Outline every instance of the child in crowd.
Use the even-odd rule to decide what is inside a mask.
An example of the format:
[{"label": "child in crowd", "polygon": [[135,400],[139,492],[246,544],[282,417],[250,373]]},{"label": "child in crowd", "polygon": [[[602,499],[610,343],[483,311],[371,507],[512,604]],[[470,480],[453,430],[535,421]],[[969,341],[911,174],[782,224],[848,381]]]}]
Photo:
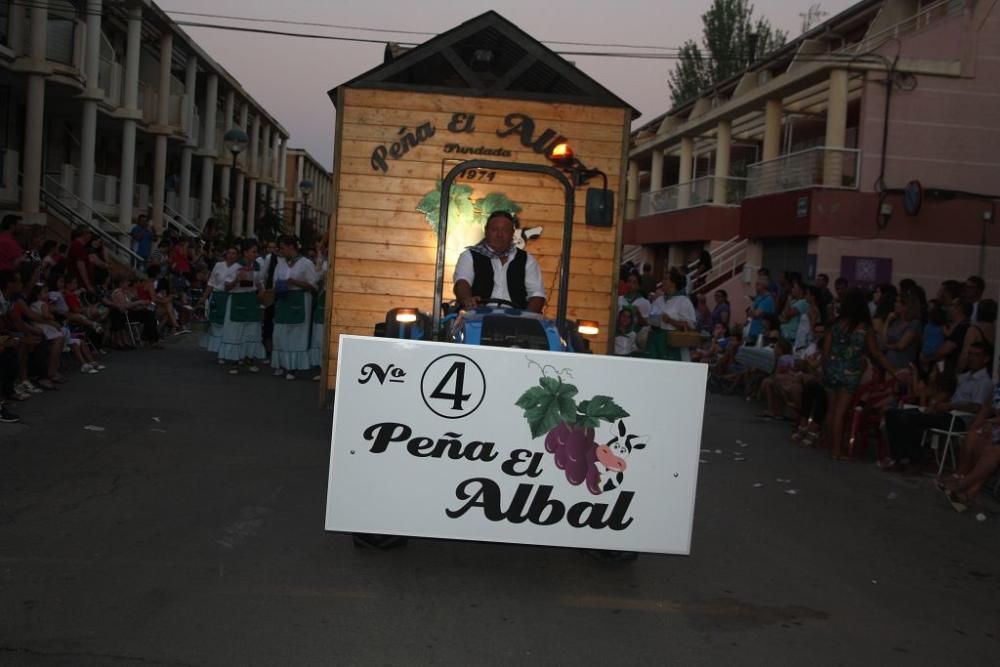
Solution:
[{"label": "child in crowd", "polygon": [[728,326],[717,321],[712,330],[712,336],[710,340],[701,347],[692,351],[692,361],[706,363],[715,363],[726,350],[730,342]]},{"label": "child in crowd", "polygon": [[621,308],[618,314],[615,341],[615,355],[622,356],[632,356],[637,352],[636,335],[633,309],[628,306]]}]

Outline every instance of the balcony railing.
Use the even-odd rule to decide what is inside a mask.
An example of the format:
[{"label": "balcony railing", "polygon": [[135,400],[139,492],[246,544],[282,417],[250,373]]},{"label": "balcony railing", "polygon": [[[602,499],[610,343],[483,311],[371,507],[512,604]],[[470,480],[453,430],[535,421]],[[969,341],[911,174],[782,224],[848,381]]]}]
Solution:
[{"label": "balcony railing", "polygon": [[[152,85],[140,82],[139,96],[140,100],[139,106],[143,114],[143,120],[149,124],[158,124],[159,102],[159,96],[157,88]],[[179,131],[183,131],[183,95],[170,94],[168,102],[168,126],[175,128]]]},{"label": "balcony railing", "polygon": [[114,109],[121,105],[122,99],[123,68],[119,63],[101,58],[99,66],[98,85],[102,89],[104,102]]},{"label": "balcony railing", "polygon": [[[745,197],[746,187],[746,179],[733,177],[721,178],[706,176],[651,192],[642,194],[640,198],[640,216],[645,216],[709,204],[724,205],[736,205]],[[719,201],[715,201],[715,193],[717,186],[721,188]]]},{"label": "balcony railing", "polygon": [[[92,189],[93,210],[105,216],[117,216],[119,203],[118,196],[119,186],[118,179],[112,175],[95,173]],[[79,170],[73,165],[63,164],[59,172],[46,175],[57,182],[63,195],[79,199],[80,195]]]},{"label": "balcony railing", "polygon": [[777,158],[749,165],[747,169],[747,197],[751,197],[779,192],[815,187],[858,189],[860,162],[860,152],[856,149],[841,149],[818,147],[781,156]]},{"label": "balcony railing", "polygon": [[842,53],[866,53],[872,51],[889,40],[896,39],[918,32],[940,19],[963,12],[965,3],[960,0],[941,0],[923,7],[916,13],[895,24],[867,36],[859,43],[849,45],[841,50]]},{"label": "balcony railing", "polygon": [[133,208],[141,212],[144,212],[150,208],[150,186],[146,184],[140,184],[138,183],[134,185],[133,192]]},{"label": "balcony railing", "polygon": [[[52,2],[48,8],[50,11],[47,17],[46,34],[46,60],[68,66],[75,66],[76,43],[75,36],[76,25],[73,6],[68,2]],[[22,35],[22,53],[31,54],[31,43],[30,12],[25,11],[24,25]]]}]

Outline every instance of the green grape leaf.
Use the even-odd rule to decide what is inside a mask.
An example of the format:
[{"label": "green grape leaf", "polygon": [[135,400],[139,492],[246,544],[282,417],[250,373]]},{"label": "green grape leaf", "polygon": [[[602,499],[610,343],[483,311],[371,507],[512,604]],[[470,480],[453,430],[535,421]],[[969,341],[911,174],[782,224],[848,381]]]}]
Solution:
[{"label": "green grape leaf", "polygon": [[538,386],[531,387],[521,395],[514,405],[523,408],[533,439],[550,431],[561,422],[575,423],[577,408],[574,397],[578,391],[575,386],[563,383],[556,379],[546,377],[541,379]]},{"label": "green grape leaf", "polygon": [[599,395],[591,399],[580,402],[578,409],[580,414],[576,417],[581,425],[597,428],[601,419],[610,423],[629,416],[628,412],[615,403],[611,397]]},{"label": "green grape leaf", "polygon": [[506,194],[499,192],[492,192],[474,202],[476,213],[476,220],[478,224],[484,224],[491,214],[496,211],[506,211],[516,215],[521,212],[522,207],[511,200]]},{"label": "green grape leaf", "polygon": [[[475,208],[471,198],[473,191],[470,186],[463,184],[453,184],[450,191],[449,214],[449,226],[461,222],[475,222]],[[424,195],[416,207],[416,211],[422,212],[432,228],[436,233],[439,224],[441,197],[441,182],[438,181],[436,188]]]}]

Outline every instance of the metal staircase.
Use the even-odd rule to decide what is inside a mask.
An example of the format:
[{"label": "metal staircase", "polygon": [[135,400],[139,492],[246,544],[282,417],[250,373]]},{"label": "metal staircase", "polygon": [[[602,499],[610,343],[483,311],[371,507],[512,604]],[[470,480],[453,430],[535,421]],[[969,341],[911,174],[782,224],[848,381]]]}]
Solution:
[{"label": "metal staircase", "polygon": [[197,226],[168,205],[164,204],[164,224],[167,229],[174,229],[180,234],[185,237],[195,239],[200,238],[201,233]]},{"label": "metal staircase", "polygon": [[[47,212],[59,220],[71,230],[84,225],[96,236],[101,238],[116,260],[130,266],[137,266],[143,263],[142,258],[131,250],[130,245],[122,242],[111,230],[116,229],[116,225],[100,214],[92,209],[88,209],[76,195],[62,186],[57,179],[47,174],[40,195]],[[81,214],[78,209],[85,209],[90,215]]]},{"label": "metal staircase", "polygon": [[711,252],[712,267],[706,271],[699,271],[699,263],[695,261],[687,266],[687,280],[690,294],[706,293],[713,290],[743,271],[747,258],[748,239],[737,236],[730,239]]}]

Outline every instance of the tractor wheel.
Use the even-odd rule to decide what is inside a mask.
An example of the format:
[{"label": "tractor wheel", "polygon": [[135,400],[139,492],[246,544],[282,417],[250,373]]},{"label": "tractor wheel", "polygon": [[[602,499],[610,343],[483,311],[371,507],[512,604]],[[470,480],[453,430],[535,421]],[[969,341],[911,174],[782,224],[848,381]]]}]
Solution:
[{"label": "tractor wheel", "polygon": [[406,546],[408,538],[399,536],[375,534],[369,534],[355,533],[353,537],[354,546],[358,548],[371,549],[383,551]]},{"label": "tractor wheel", "polygon": [[633,562],[638,559],[639,553],[634,551],[620,551],[588,549],[583,551],[587,556],[599,562],[607,564],[620,564]]}]

